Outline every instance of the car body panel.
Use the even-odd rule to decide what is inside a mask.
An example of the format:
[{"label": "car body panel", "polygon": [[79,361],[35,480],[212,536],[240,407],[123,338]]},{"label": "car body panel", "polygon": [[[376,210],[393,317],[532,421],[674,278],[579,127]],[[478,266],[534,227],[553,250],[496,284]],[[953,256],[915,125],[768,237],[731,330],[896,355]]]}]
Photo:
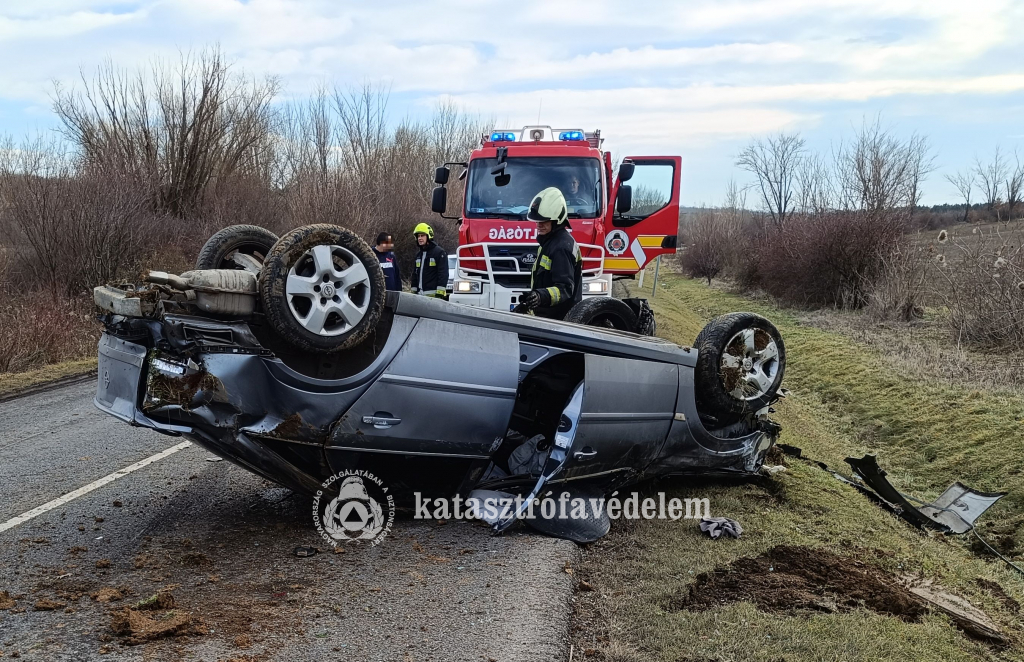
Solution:
[{"label": "car body panel", "polygon": [[619,471],[638,474],[652,461],[663,445],[673,420],[678,384],[678,365],[587,354],[585,361],[584,396],[575,445],[576,455],[571,455],[565,471],[566,477],[581,478],[587,475]]},{"label": "car body panel", "polygon": [[363,451],[487,458],[505,435],[515,399],[519,373],[518,338],[514,333],[421,318],[402,349],[388,367],[340,420],[326,448],[329,456],[334,448]]}]

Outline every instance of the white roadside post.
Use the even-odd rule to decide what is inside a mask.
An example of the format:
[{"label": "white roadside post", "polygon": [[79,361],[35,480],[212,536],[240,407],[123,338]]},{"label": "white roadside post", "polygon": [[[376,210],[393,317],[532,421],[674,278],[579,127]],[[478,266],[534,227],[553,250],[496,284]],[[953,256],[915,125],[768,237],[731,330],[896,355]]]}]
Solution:
[{"label": "white roadside post", "polygon": [[658,255],[656,259],[654,280],[651,299],[653,300],[656,296],[661,255]]}]

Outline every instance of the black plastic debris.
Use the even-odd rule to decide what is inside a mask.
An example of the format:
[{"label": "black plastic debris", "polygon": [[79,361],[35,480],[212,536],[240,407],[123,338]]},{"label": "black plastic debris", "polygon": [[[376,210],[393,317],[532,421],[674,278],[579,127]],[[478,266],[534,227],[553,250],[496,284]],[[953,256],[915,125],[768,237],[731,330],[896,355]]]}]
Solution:
[{"label": "black plastic debris", "polygon": [[701,531],[708,534],[713,539],[717,539],[724,533],[734,538],[739,538],[743,530],[740,524],[736,521],[728,518],[720,517],[710,517],[704,516],[701,520],[699,524]]},{"label": "black plastic debris", "polygon": [[798,459],[802,459],[802,448],[786,444],[776,444],[776,446],[785,456],[793,457]]},{"label": "black plastic debris", "polygon": [[294,548],[293,553],[294,556],[302,558],[314,556],[319,553],[319,549],[317,547],[307,546],[298,546]]}]

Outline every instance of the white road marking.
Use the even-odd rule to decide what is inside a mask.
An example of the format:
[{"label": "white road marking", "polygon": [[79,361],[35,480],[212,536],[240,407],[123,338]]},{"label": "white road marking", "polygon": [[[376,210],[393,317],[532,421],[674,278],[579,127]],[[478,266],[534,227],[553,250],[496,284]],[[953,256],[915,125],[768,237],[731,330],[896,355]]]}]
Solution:
[{"label": "white road marking", "polygon": [[66,504],[77,498],[106,485],[120,478],[169,456],[192,445],[190,441],[185,441],[108,475],[24,513],[8,520],[0,525],[0,533],[17,526],[42,514]]}]

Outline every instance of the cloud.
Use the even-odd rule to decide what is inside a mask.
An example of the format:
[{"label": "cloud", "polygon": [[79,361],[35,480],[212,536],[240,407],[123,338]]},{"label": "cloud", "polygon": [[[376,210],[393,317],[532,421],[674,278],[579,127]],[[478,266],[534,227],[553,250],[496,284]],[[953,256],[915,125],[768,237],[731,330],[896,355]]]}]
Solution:
[{"label": "cloud", "polygon": [[[146,66],[149,60],[216,43],[248,73],[280,76],[287,98],[301,97],[323,81],[352,85],[383,80],[391,87],[396,115],[425,116],[440,96],[451,95],[464,107],[483,115],[533,121],[542,106],[542,122],[604,129],[610,141],[629,149],[712,150],[750,135],[783,129],[840,131],[854,118],[896,106],[904,114],[949,119],[932,142],[960,154],[965,136],[948,128],[965,108],[984,115],[984,104],[1002,105],[1020,97],[1023,85],[1024,3],[1013,0],[707,0],[681,2],[601,0],[522,0],[514,5],[485,0],[377,0],[371,3],[345,3],[334,0],[36,0],[0,5],[0,59],[19,65],[0,68],[0,101],[8,132],[41,119],[55,79],[74,84],[82,66],[88,72],[108,58],[127,68]],[[1020,132],[1001,119],[990,130],[1005,136]]]}]

